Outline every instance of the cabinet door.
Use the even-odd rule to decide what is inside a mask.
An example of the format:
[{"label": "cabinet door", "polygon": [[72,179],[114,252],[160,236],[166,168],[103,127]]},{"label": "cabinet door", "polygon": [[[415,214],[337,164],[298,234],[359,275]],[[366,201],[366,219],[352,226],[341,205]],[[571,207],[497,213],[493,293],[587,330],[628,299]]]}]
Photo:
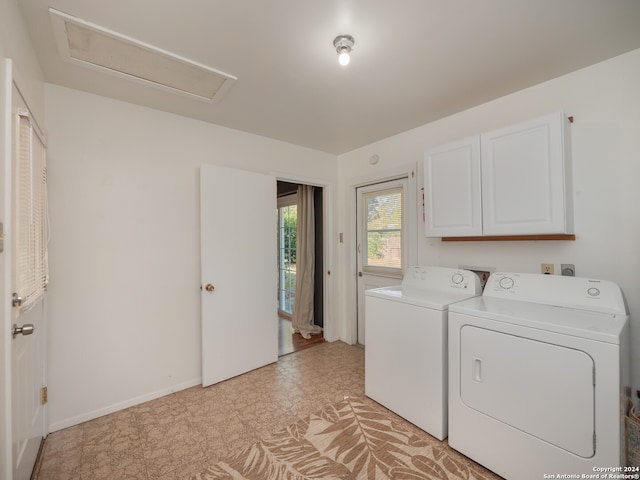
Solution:
[{"label": "cabinet door", "polygon": [[481,135],[481,146],[483,235],[539,234],[568,233],[569,229],[566,218],[565,186],[564,115],[557,113]]},{"label": "cabinet door", "polygon": [[429,237],[482,235],[482,229],[480,162],[480,136],[475,136],[439,147],[427,152],[424,160],[425,212],[425,236]]}]

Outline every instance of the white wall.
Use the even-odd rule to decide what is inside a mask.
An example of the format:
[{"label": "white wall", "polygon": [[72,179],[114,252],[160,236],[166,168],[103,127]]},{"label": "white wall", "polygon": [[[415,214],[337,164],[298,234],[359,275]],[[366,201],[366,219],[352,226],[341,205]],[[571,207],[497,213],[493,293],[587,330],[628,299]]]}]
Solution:
[{"label": "white wall", "polygon": [[200,320],[199,209],[198,167],[204,163],[313,180],[335,187],[338,172],[335,156],[185,118],[48,84],[45,91],[47,113],[50,214],[51,218],[49,316],[49,388],[51,429],[55,430],[201,382]]},{"label": "white wall", "polygon": [[0,3],[0,57],[5,57],[13,60],[13,70],[14,80],[26,101],[32,114],[40,125],[43,126],[44,112],[44,101],[43,76],[39,63],[23,20],[16,0],[5,0]]},{"label": "white wall", "polygon": [[[11,143],[11,119],[12,103],[11,94],[5,96],[3,92],[12,92],[11,79],[16,84],[37,121],[42,125],[43,117],[43,78],[16,0],[0,1],[0,60],[3,64],[0,70],[3,77],[0,83],[0,168],[0,220],[4,225],[5,234],[9,236],[11,232],[11,215],[12,209],[10,185]],[[12,478],[11,409],[11,385],[10,381],[11,363],[11,306],[10,301],[12,289],[10,277],[12,260],[9,240],[4,252],[0,254],[0,309],[1,313],[0,336],[0,478]],[[11,59],[12,78],[5,82],[5,59]]]},{"label": "white wall", "polygon": [[[562,111],[576,118],[572,126],[574,185],[574,217],[576,241],[534,242],[465,242],[443,243],[438,239],[425,239],[420,232],[418,257],[420,264],[456,267],[460,265],[489,266],[502,271],[539,272],[541,262],[554,263],[558,272],[561,263],[575,263],[577,276],[607,279],[618,283],[626,294],[631,314],[633,385],[640,388],[640,308],[640,149],[640,49],[610,60],[479,106],[339,156],[339,204],[346,204],[352,192],[353,179],[378,174],[382,177],[385,170],[401,164],[415,163],[419,166],[418,189],[423,188],[422,163],[424,150],[451,141],[556,111]],[[344,246],[339,249],[338,264],[343,266],[340,275],[343,282],[340,287],[347,297],[341,311],[346,323],[355,321],[355,261],[353,257],[352,213],[339,210],[338,230],[347,233]],[[381,160],[374,167],[368,163],[371,154],[378,154]],[[418,230],[423,231],[422,213],[419,208]]]}]

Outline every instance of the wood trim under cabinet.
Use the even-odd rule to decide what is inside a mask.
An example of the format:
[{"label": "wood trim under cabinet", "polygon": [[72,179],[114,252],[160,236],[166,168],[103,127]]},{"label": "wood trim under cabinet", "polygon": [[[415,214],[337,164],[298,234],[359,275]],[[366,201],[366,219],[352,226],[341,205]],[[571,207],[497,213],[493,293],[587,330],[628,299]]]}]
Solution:
[{"label": "wood trim under cabinet", "polygon": [[552,240],[575,241],[576,237],[575,234],[545,234],[543,235],[519,235],[497,236],[475,236],[453,237],[442,237],[440,241],[447,242],[456,242],[479,241],[537,241],[541,240],[545,241]]}]

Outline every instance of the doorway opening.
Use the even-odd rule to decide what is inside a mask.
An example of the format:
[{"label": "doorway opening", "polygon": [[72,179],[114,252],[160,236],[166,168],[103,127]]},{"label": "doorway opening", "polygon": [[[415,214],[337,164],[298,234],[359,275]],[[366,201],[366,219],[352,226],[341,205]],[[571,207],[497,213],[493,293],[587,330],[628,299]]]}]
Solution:
[{"label": "doorway opening", "polygon": [[[323,334],[314,334],[307,338],[297,332],[292,323],[296,302],[296,292],[305,287],[299,286],[300,276],[298,257],[299,246],[298,241],[298,223],[301,214],[298,210],[298,191],[301,184],[277,181],[278,207],[278,290],[279,338],[278,355],[282,356],[324,342]],[[313,187],[313,246],[309,252],[313,259],[314,266],[312,276],[313,291],[301,294],[302,302],[312,296],[312,310],[313,324],[323,328],[323,254],[324,250],[323,239],[323,187]]]}]

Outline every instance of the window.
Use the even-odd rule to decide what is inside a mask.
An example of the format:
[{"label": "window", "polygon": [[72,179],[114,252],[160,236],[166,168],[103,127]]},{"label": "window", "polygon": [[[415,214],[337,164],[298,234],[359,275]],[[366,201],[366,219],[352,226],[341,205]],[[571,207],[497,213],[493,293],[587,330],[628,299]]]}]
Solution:
[{"label": "window", "polygon": [[22,300],[20,311],[26,310],[38,302],[46,293],[48,278],[47,242],[48,238],[46,153],[44,145],[31,120],[28,112],[21,110],[18,115],[16,178],[15,190],[16,270],[16,293]]},{"label": "window", "polygon": [[363,269],[372,272],[402,273],[403,267],[403,189],[399,187],[390,189],[377,191],[363,194],[363,209],[366,216],[365,231],[363,237],[366,256],[363,255],[364,261]]},{"label": "window", "polygon": [[278,199],[278,240],[279,302],[279,308],[281,312],[288,315],[292,315],[295,300],[296,280],[297,214],[297,195],[293,194]]}]

